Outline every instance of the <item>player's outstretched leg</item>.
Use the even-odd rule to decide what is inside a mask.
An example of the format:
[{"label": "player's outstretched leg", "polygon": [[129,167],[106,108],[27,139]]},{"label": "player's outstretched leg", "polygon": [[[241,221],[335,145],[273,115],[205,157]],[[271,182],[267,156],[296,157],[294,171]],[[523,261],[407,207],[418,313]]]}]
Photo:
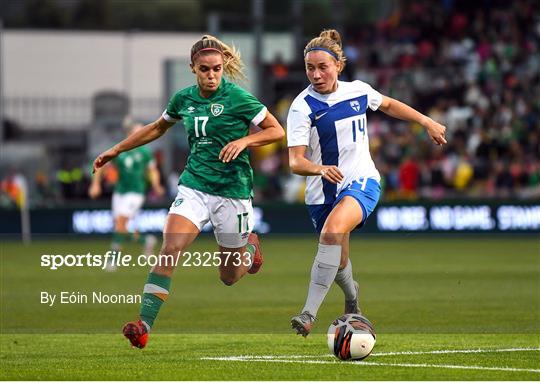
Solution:
[{"label": "player's outstretched leg", "polygon": [[174,214],[169,214],[164,231],[164,241],[160,252],[159,263],[153,267],[148,276],[147,282],[144,286],[143,295],[140,309],[139,320],[127,323],[123,329],[123,333],[133,346],[139,348],[144,348],[148,341],[148,335],[163,303],[169,296],[172,275],[178,258],[183,250],[192,243],[197,236],[199,232],[198,228],[190,221],[186,218],[182,216]]},{"label": "player's outstretched leg", "polygon": [[319,308],[336,276],[340,262],[341,254],[341,245],[330,245],[319,243],[318,251],[311,269],[311,278],[309,286],[308,293],[304,307],[301,314],[292,318],[291,323],[292,328],[296,330],[298,334],[302,334],[304,337],[308,335],[311,329]]},{"label": "player's outstretched leg", "polygon": [[155,273],[164,271],[162,270],[156,270],[155,266],[149,274],[147,282],[144,287],[142,301],[140,311],[140,319],[136,321],[125,323],[123,330],[123,335],[129,340],[133,347],[140,348],[144,348],[148,341],[148,334],[156,318],[163,303],[168,298],[170,287],[172,270],[169,275]]},{"label": "player's outstretched leg", "polygon": [[[311,278],[306,302],[301,314],[291,320],[292,327],[305,336],[311,331],[312,320],[306,326],[307,313],[314,319],[331,285],[337,277],[339,267],[345,265],[345,258],[341,257],[348,254],[348,238],[350,231],[362,221],[362,209],[355,199],[349,196],[345,196],[332,210],[326,219],[320,234],[318,251],[311,270]],[[352,277],[352,270],[350,266],[347,274],[350,276],[348,286],[354,288]],[[355,292],[346,293],[346,300],[354,298]],[[344,292],[349,289],[345,288]],[[347,287],[345,283],[343,287]]]}]

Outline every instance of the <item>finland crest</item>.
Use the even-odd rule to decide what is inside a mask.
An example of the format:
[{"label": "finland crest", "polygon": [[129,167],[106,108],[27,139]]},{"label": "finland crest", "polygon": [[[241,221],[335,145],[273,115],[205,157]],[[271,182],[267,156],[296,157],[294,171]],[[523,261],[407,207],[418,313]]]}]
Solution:
[{"label": "finland crest", "polygon": [[351,101],[350,102],[350,106],[357,112],[361,111],[360,110],[360,105],[358,101],[359,100],[353,100]]},{"label": "finland crest", "polygon": [[217,117],[218,116],[223,112],[224,108],[224,106],[220,104],[211,104],[210,108],[213,115]]}]

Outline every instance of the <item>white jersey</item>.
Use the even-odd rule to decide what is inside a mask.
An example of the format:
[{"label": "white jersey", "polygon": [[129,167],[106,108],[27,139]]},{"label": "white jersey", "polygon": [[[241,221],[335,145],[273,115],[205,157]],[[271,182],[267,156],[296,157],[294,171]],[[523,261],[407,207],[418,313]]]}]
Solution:
[{"label": "white jersey", "polygon": [[370,178],[380,182],[380,175],[370,155],[366,113],[368,107],[372,110],[377,110],[382,102],[382,95],[366,83],[359,81],[348,82],[338,81],[338,86],[336,91],[330,94],[318,94],[311,85],[299,94],[290,106],[287,122],[287,132],[288,146],[307,146],[306,156],[312,163],[323,165],[336,165],[344,175],[344,179],[336,185],[325,180],[320,176],[307,176],[307,182],[305,200],[306,204],[322,204],[333,203],[338,194],[354,181],[363,182]]}]

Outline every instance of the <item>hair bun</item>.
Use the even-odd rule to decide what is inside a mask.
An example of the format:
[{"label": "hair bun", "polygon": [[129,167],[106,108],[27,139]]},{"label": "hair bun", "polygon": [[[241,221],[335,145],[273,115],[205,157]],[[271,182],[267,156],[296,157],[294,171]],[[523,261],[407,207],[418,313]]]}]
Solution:
[{"label": "hair bun", "polygon": [[318,35],[322,38],[327,38],[332,40],[336,42],[340,47],[342,46],[342,42],[340,34],[337,30],[333,29],[327,29],[329,30],[324,30]]}]

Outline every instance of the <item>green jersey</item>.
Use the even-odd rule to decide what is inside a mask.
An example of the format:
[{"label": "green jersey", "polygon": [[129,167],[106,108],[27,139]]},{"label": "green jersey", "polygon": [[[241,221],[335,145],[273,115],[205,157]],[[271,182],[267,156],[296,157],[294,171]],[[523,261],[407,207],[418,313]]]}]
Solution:
[{"label": "green jersey", "polygon": [[123,194],[131,192],[134,193],[145,194],[147,181],[146,180],[147,169],[149,164],[152,160],[152,155],[147,147],[137,147],[127,152],[123,152],[113,159],[113,162],[117,168],[119,177],[117,182],[115,185],[115,192],[118,193]]},{"label": "green jersey", "polygon": [[209,98],[205,98],[200,95],[198,86],[192,86],[179,91],[170,100],[163,116],[168,122],[174,122],[182,119],[188,138],[190,152],[186,166],[179,180],[179,184],[210,194],[232,198],[245,199],[252,198],[253,174],[249,159],[248,151],[244,150],[236,159],[228,163],[223,163],[218,157],[222,148],[232,141],[248,136],[250,124],[257,125],[266,117],[266,107],[262,104],[251,94],[237,85],[222,79],[220,86]]}]

